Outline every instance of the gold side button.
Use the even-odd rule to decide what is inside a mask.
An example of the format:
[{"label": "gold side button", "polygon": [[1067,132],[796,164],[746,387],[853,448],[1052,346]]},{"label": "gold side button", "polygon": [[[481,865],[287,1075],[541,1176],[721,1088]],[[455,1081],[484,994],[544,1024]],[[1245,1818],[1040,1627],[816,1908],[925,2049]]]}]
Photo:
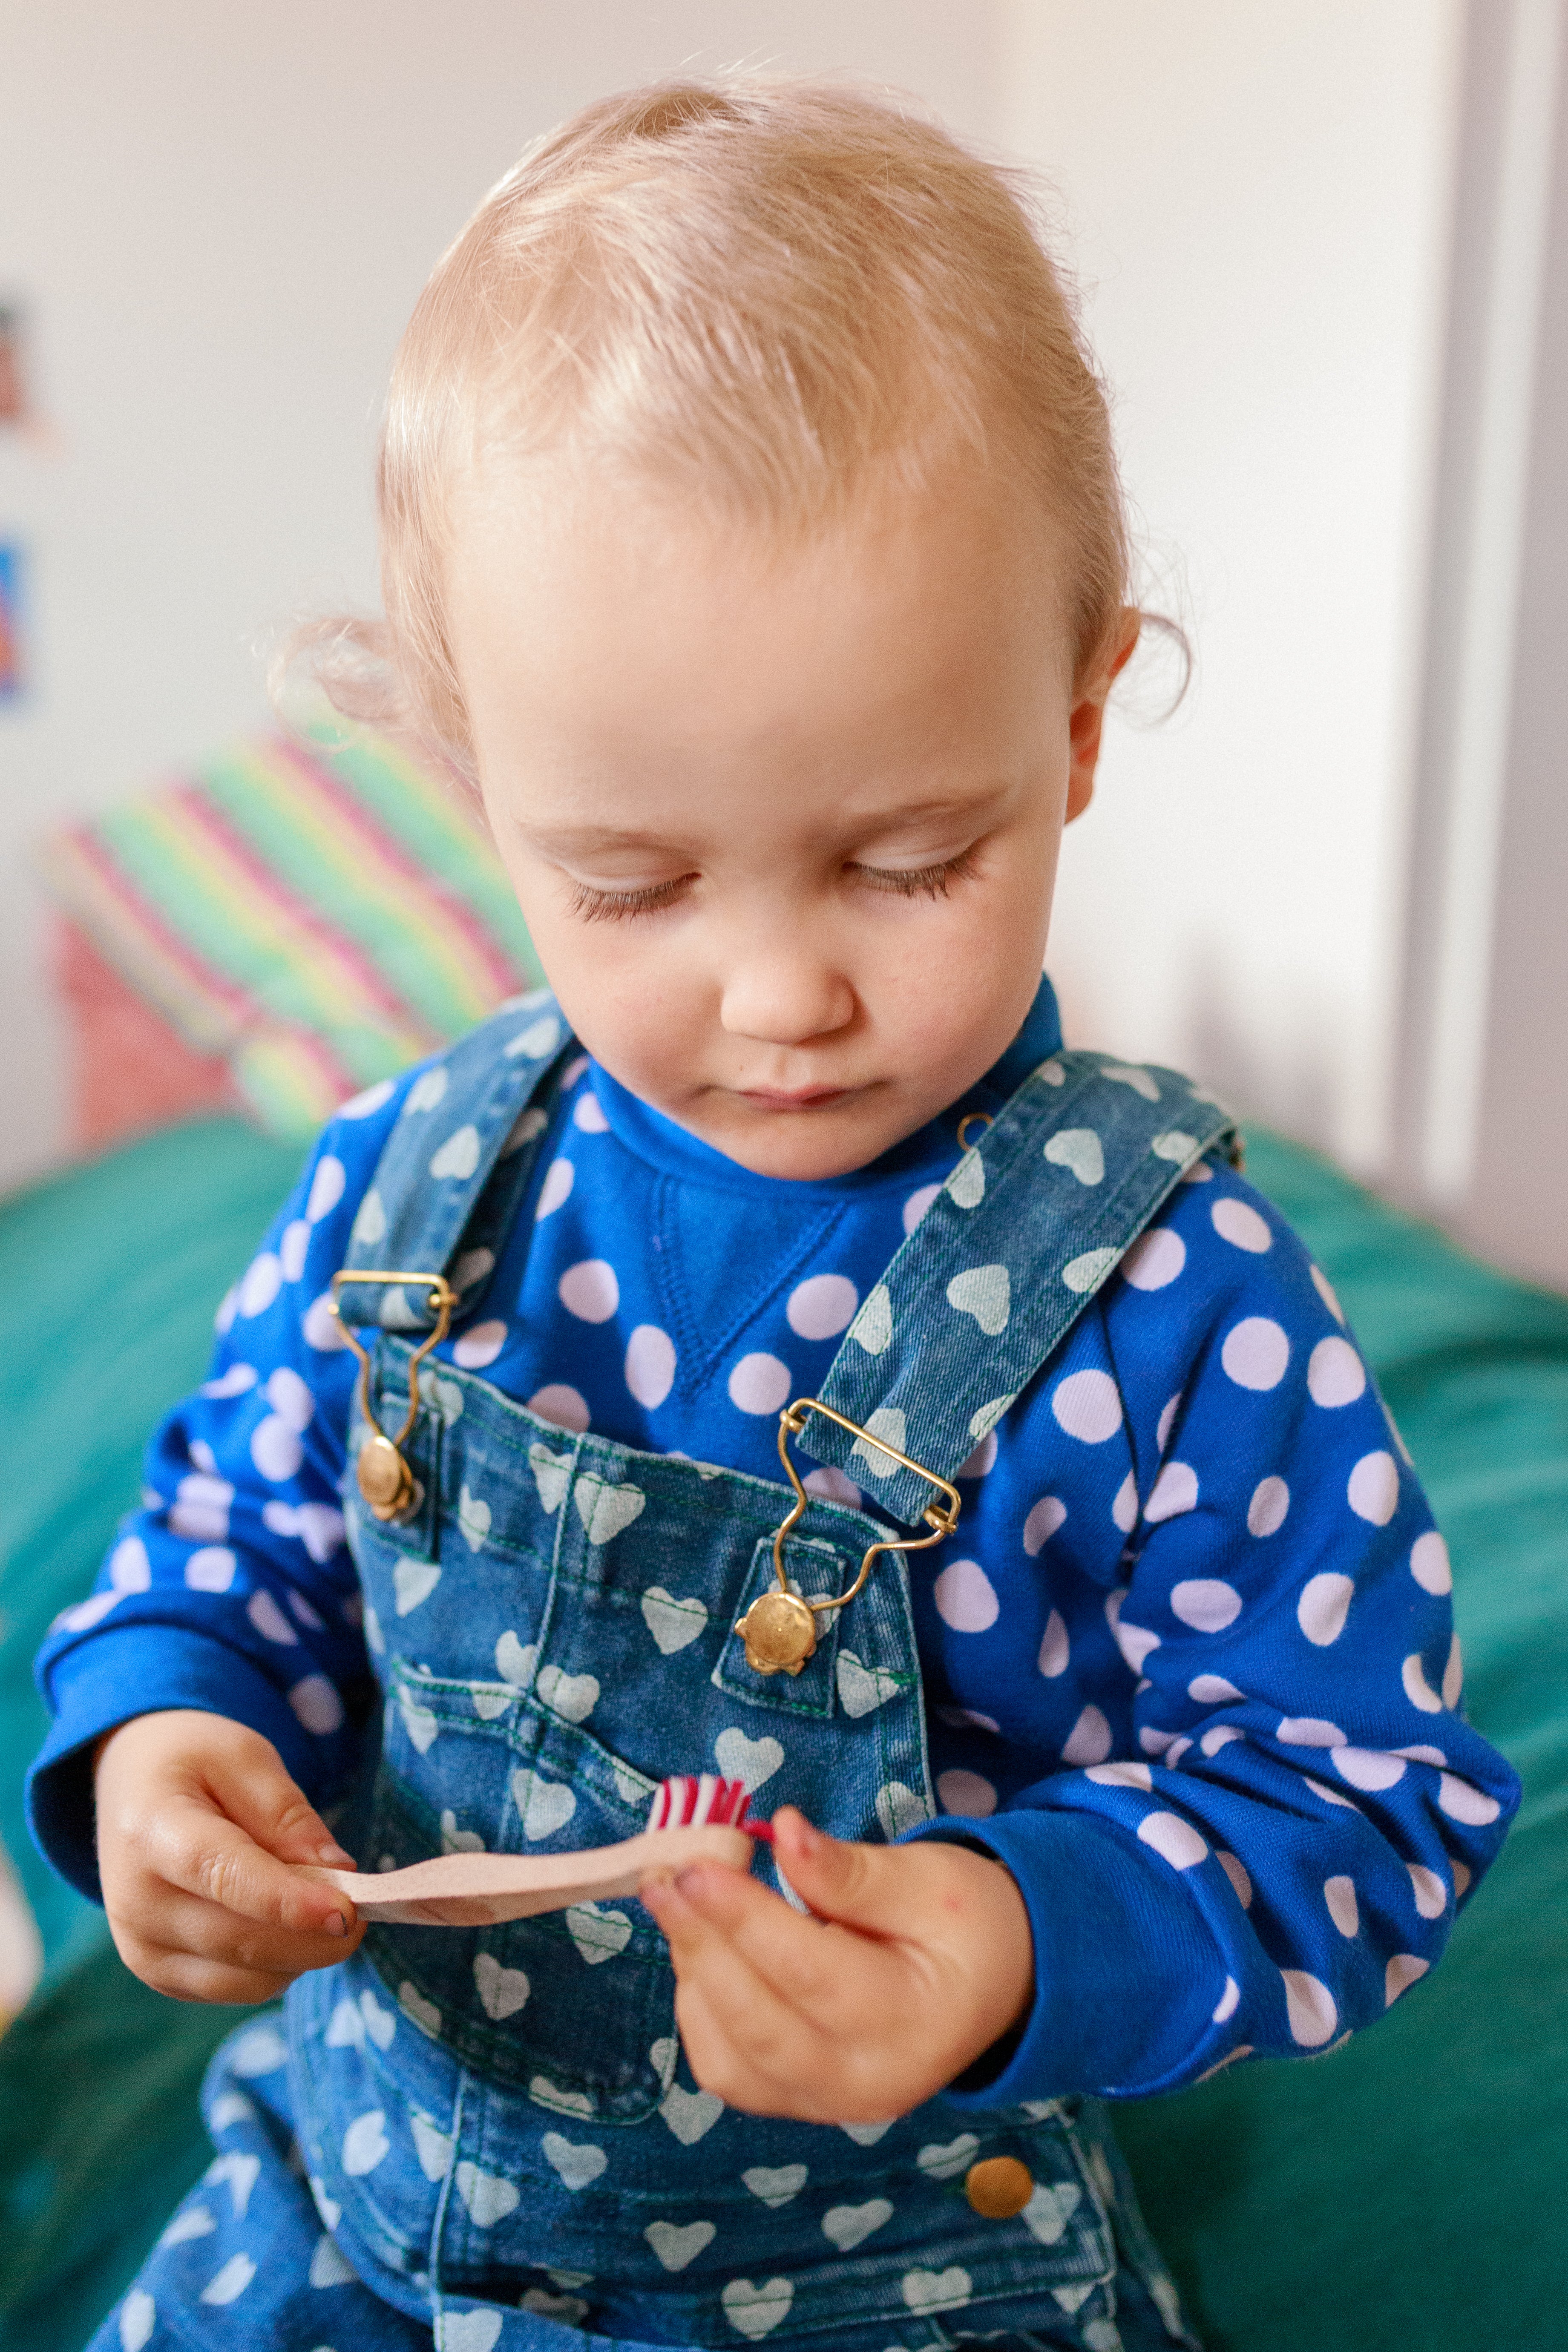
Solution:
[{"label": "gold side button", "polygon": [[1034,2180],[1026,2164],[1015,2158],[1003,2156],[984,2159],[971,2167],[965,2179],[965,2193],[972,2209],[983,2218],[1002,2220],[1014,2217],[1025,2209],[1034,2192]]}]

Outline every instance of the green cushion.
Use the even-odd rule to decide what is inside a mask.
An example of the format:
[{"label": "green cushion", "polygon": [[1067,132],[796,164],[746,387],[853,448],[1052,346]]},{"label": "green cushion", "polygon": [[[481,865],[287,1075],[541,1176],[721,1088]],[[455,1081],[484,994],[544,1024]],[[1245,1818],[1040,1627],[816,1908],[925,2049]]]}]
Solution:
[{"label": "green cushion", "polygon": [[[1562,2263],[1551,2218],[1568,2164],[1568,1306],[1479,1266],[1298,1148],[1257,1139],[1251,1171],[1308,1238],[1354,1321],[1450,1537],[1472,1713],[1524,1774],[1526,1804],[1502,1862],[1458,1927],[1449,1960],[1378,2029],[1325,2060],[1256,2067],[1118,2116],[1152,2221],[1215,2352],[1469,2352],[1494,2340],[1545,2346],[1561,2331]],[[118,1514],[134,1499],[142,1443],[157,1412],[201,1374],[214,1307],[292,1176],[296,1155],[226,1121],[157,1136],[0,1207],[0,1400],[16,1476],[0,1501],[0,1828],[38,1910],[51,1967],[40,1997],[0,2044],[0,2334],[9,2352],[73,2352],[133,2271],[159,2222],[206,2158],[193,2095],[203,2063],[236,2014],[163,2003],[132,1980],[108,1947],[100,1918],[48,1878],[19,1832],[19,1779],[43,1726],[28,1677],[30,1656],[50,1615],[86,1590]]]},{"label": "green cushion", "polygon": [[47,1721],[32,1681],[32,1658],[54,1613],[89,1589],[119,1516],[136,1502],[144,1440],[158,1415],[205,1375],[214,1309],[294,1178],[301,1155],[233,1121],[210,1121],[166,1131],[0,1204],[0,1416],[12,1471],[0,1491],[0,1832],[41,1925],[47,1969],[38,1998],[0,2042],[0,2338],[8,2352],[75,2352],[134,2271],[162,2221],[209,2158],[195,2096],[206,2059],[237,2012],[174,2004],[146,1990],[117,1960],[100,1913],[63,1885],[38,1857],[22,1825],[22,1782]]}]

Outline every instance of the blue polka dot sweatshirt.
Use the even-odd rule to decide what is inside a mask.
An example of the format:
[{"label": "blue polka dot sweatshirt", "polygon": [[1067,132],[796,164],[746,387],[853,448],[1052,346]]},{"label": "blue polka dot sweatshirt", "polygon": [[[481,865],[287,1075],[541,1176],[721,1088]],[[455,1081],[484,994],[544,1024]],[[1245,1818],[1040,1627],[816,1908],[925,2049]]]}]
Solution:
[{"label": "blue polka dot sweatshirt", "polygon": [[[984,2106],[1079,2091],[1144,2095],[1256,2053],[1314,2053],[1378,2016],[1437,1960],[1459,1902],[1495,1854],[1519,1796],[1511,1771],[1463,1719],[1447,1550],[1328,1283],[1268,1203],[1226,1167],[1200,1163],[960,1475],[964,1511],[954,1537],[909,1560],[940,1817],[912,1833],[963,1837],[1003,1861],[1023,1891],[1036,1943],[1036,1997],[1021,2027],[950,2095]],[[271,1739],[314,1802],[331,1806],[352,1780],[370,1672],[339,1500],[354,1366],[328,1312],[328,1289],[387,1134],[422,1072],[351,1102],[329,1126],[261,1250],[222,1307],[210,1379],[167,1418],[150,1447],[144,1507],[126,1521],[92,1595],[57,1621],[38,1664],[55,1723],[30,1784],[36,1834],[74,1885],[97,1892],[88,1752],[101,1731],[145,1709],[192,1706],[239,1718]],[[853,1314],[959,1157],[959,1114],[998,1107],[1060,1038],[1048,983],[1010,1052],[958,1106],[861,1171],[804,1183],[751,1174],[641,1103],[584,1056],[573,1066],[480,1315],[440,1350],[561,1426],[777,1480],[777,1410],[820,1387]],[[807,1486],[858,1502],[842,1472],[816,1469]]]}]

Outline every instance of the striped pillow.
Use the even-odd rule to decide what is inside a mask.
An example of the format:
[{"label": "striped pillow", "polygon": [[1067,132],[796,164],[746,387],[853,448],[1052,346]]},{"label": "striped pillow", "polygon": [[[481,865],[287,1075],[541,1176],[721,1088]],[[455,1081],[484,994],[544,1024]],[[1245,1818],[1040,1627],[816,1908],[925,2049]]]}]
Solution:
[{"label": "striped pillow", "polygon": [[192,773],[133,798],[100,819],[56,833],[41,848],[46,877],[71,924],[195,1053],[226,1064],[237,1096],[266,1129],[283,1138],[309,1137],[345,1097],[437,1048],[542,976],[524,923],[477,807],[384,739],[321,728],[296,739],[274,735],[237,744]]}]

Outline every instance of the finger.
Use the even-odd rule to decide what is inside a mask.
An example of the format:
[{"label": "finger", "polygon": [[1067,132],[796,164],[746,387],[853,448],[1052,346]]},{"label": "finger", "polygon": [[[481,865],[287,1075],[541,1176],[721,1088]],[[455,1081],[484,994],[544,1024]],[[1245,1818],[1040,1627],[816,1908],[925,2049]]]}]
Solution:
[{"label": "finger", "polygon": [[675,2014],[689,2063],[699,2085],[718,2095],[731,2108],[746,2114],[790,2116],[801,2121],[837,2121],[828,2095],[840,2072],[834,2063],[823,2063],[816,2050],[801,2050],[793,2066],[779,2069],[768,2064],[748,2023],[738,2035],[733,2018],[722,2015],[704,1985],[686,1979],[678,1989]]},{"label": "finger", "polygon": [[210,1902],[169,1886],[161,1886],[156,1900],[121,1915],[127,1928],[158,1948],[184,1951],[208,1961],[291,1977],[307,1969],[332,1965],[354,1950],[364,1931],[357,1921],[346,1934],[293,1931],[255,1922]]},{"label": "finger", "polygon": [[789,2113],[805,2118],[827,2113],[822,2101],[840,2070],[829,2041],[727,1944],[710,1937],[694,1939],[684,1939],[689,1958],[678,1973],[677,2017],[693,2070],[701,2086],[716,2091],[730,2105],[750,2112]]},{"label": "finger", "polygon": [[737,1974],[762,1998],[767,1990],[748,1958],[740,1950],[722,1918],[710,1917],[694,1896],[701,1894],[709,1879],[735,1881],[787,1920],[793,1916],[782,1901],[730,1870],[684,1872],[679,1879],[666,1877],[645,1883],[641,1897],[667,1937],[678,1979],[693,1981],[731,1973]]},{"label": "finger", "polygon": [[253,2005],[278,2000],[293,1979],[292,1974],[219,1964],[185,1953],[144,1945],[121,1951],[125,1962],[142,1981],[168,1998],[188,2002]]},{"label": "finger", "polygon": [[945,2076],[924,2067],[912,2078],[906,2035],[892,2043],[869,2033],[843,2037],[816,2025],[767,1986],[747,1984],[740,1974],[710,1972],[681,1983],[677,1995],[677,2016],[689,2061],[699,2082],[742,2111],[826,2124],[884,2122],[938,2089]]},{"label": "finger", "polygon": [[[842,2063],[830,2029],[797,2005],[787,1972],[777,1979],[720,1926],[704,1916],[686,1894],[687,1878],[733,1879],[729,1871],[704,1872],[663,1884],[658,1893],[658,1916],[669,1939],[679,1987],[678,2000],[683,2023],[689,2011],[704,2021],[703,2070],[691,2053],[700,2080],[734,2104],[752,2104],[740,2086],[763,2079],[775,2093],[783,2086],[801,2090],[808,2104],[768,2111],[806,2114],[821,2083],[824,2095]],[[776,1913],[791,1925],[801,1925],[784,1905],[753,1885],[765,1916]]]},{"label": "finger", "polygon": [[295,1871],[266,1851],[241,1828],[207,1805],[190,1799],[177,1799],[163,1809],[147,1839],[146,1854],[153,1871],[165,1884],[260,1925],[297,1932],[349,1935],[353,1923],[347,1900],[330,1887]]},{"label": "finger", "polygon": [[802,1916],[760,1884],[731,1871],[700,1865],[682,1872],[673,1885],[684,1909],[679,1917],[680,1950],[671,1942],[678,1966],[699,1966],[703,1937],[718,1938],[721,1946],[744,1958],[752,1969],[791,2004],[820,2023],[847,2020],[847,1983],[865,1984],[867,1966],[876,1963],[877,1943],[858,1931]]},{"label": "finger", "polygon": [[218,1808],[259,1846],[283,1862],[319,1863],[331,1867],[354,1867],[353,1859],[338,1843],[288,1771],[272,1743],[259,1738],[240,1756],[227,1752],[205,1760],[203,1777]]},{"label": "finger", "polygon": [[639,1895],[665,1932],[678,1963],[684,1958],[692,1958],[710,1940],[729,1941],[742,1921],[759,1912],[763,1922],[776,1922],[782,1930],[799,1919],[781,1897],[754,1879],[720,1865],[698,1864],[674,1874],[663,1874],[645,1881]]},{"label": "finger", "polygon": [[815,1828],[796,1808],[785,1806],[773,1818],[775,1856],[790,1885],[817,1916],[881,1937],[910,1937],[921,1941],[930,1931],[931,1891],[917,1862],[925,1860],[925,1850],[878,1846],[837,1840]]}]

